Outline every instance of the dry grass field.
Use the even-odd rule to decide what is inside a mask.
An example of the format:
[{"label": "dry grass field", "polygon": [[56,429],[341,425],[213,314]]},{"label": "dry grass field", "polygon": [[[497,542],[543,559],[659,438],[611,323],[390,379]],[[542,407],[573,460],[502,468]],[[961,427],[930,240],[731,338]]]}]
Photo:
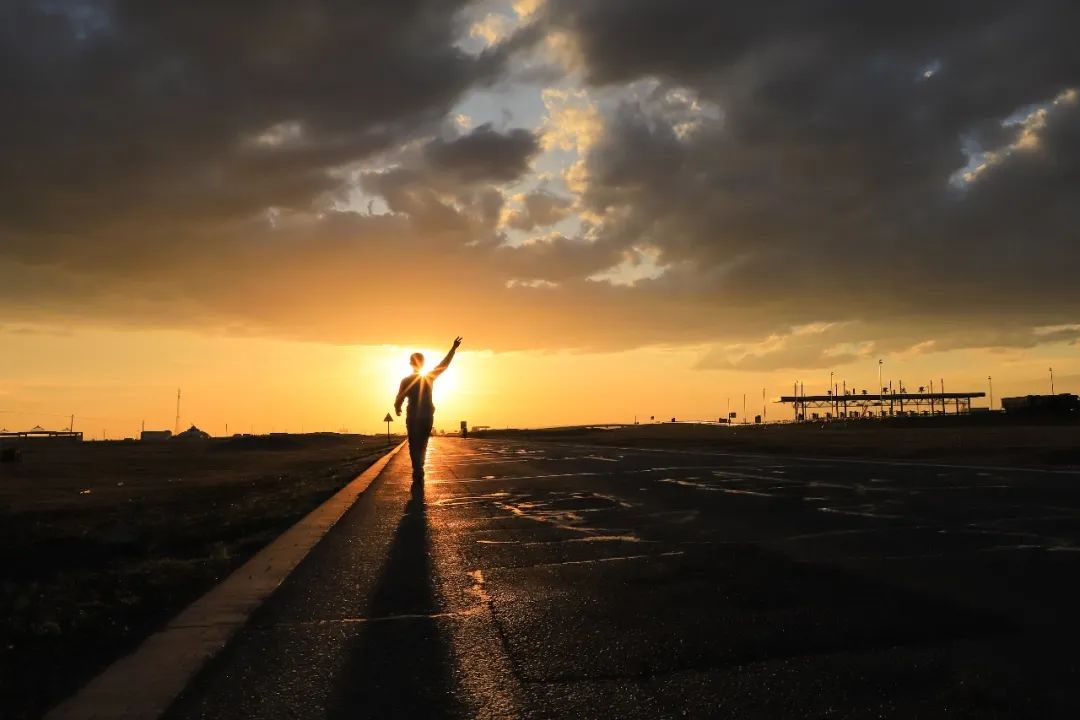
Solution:
[{"label": "dry grass field", "polygon": [[202,442],[157,442],[24,443],[22,462],[0,464],[0,561],[4,569],[0,600],[0,703],[4,718],[36,717],[126,651],[361,472],[387,449],[386,437],[307,435],[218,439]]}]

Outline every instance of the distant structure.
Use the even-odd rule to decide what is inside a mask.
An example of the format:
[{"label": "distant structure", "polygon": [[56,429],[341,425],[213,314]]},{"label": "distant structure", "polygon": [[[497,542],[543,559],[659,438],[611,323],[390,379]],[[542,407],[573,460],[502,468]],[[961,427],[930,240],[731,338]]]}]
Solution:
[{"label": "distant structure", "polygon": [[780,396],[779,403],[793,405],[796,421],[831,419],[853,419],[879,417],[909,417],[927,415],[967,414],[971,412],[971,400],[985,397],[985,392],[927,392],[909,393],[905,391],[893,392],[885,390],[879,394],[869,394],[865,390],[858,394],[853,391],[840,394]]},{"label": "distant structure", "polygon": [[139,438],[143,441],[158,441],[167,440],[173,437],[173,432],[169,430],[142,430]]},{"label": "distant structure", "polygon": [[1002,398],[1001,402],[1002,408],[1008,415],[1031,416],[1065,417],[1080,418],[1080,397],[1073,394],[1062,393],[1050,395],[1031,395],[1015,397]]},{"label": "distant structure", "polygon": [[7,431],[0,432],[0,440],[23,440],[46,441],[63,441],[82,442],[83,438],[82,432],[62,431],[52,431],[43,429],[39,426],[36,426],[28,431],[7,432]]},{"label": "distant structure", "polygon": [[210,439],[209,433],[203,431],[192,425],[189,429],[175,435],[175,439],[180,440],[206,440]]}]

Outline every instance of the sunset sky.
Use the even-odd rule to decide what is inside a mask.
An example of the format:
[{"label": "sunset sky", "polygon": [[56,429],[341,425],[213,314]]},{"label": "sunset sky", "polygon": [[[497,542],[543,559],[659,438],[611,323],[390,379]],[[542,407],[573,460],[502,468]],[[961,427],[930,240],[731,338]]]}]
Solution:
[{"label": "sunset sky", "polygon": [[[177,386],[183,388],[182,421],[215,433],[326,430],[378,431],[413,349],[437,363],[456,334],[466,339],[454,367],[436,385],[437,429],[471,424],[530,426],[658,418],[713,419],[746,403],[750,415],[801,380],[809,393],[825,391],[830,373],[858,388],[876,387],[878,365],[911,390],[944,377],[947,390],[985,390],[992,375],[995,396],[1048,391],[1051,366],[1057,391],[1080,391],[1080,42],[1080,4],[1068,0],[873,3],[817,0],[751,3],[625,0],[165,3],[126,0],[13,0],[1,9],[0,74],[5,92],[0,134],[0,428],[67,427],[69,415],[89,437],[136,435],[140,426],[172,429]],[[769,418],[791,417],[773,404]]]}]

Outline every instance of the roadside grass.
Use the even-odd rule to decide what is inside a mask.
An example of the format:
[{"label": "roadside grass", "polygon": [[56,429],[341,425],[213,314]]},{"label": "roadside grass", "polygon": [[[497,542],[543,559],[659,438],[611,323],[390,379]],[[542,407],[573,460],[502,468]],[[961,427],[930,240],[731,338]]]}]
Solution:
[{"label": "roadside grass", "polygon": [[136,647],[139,642],[352,479],[387,450],[386,439],[357,436],[294,436],[290,437],[225,439],[198,443],[90,443],[66,445],[28,444],[22,462],[0,467],[0,561],[4,570],[0,584],[0,704],[4,718],[35,718],[80,687],[107,664]]}]

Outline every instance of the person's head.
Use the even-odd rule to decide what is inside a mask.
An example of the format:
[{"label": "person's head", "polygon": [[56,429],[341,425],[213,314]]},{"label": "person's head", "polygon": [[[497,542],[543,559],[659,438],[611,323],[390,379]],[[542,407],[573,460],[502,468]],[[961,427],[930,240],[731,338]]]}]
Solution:
[{"label": "person's head", "polygon": [[410,364],[414,370],[418,372],[422,368],[424,364],[425,359],[423,354],[419,352],[414,352],[410,357]]}]

